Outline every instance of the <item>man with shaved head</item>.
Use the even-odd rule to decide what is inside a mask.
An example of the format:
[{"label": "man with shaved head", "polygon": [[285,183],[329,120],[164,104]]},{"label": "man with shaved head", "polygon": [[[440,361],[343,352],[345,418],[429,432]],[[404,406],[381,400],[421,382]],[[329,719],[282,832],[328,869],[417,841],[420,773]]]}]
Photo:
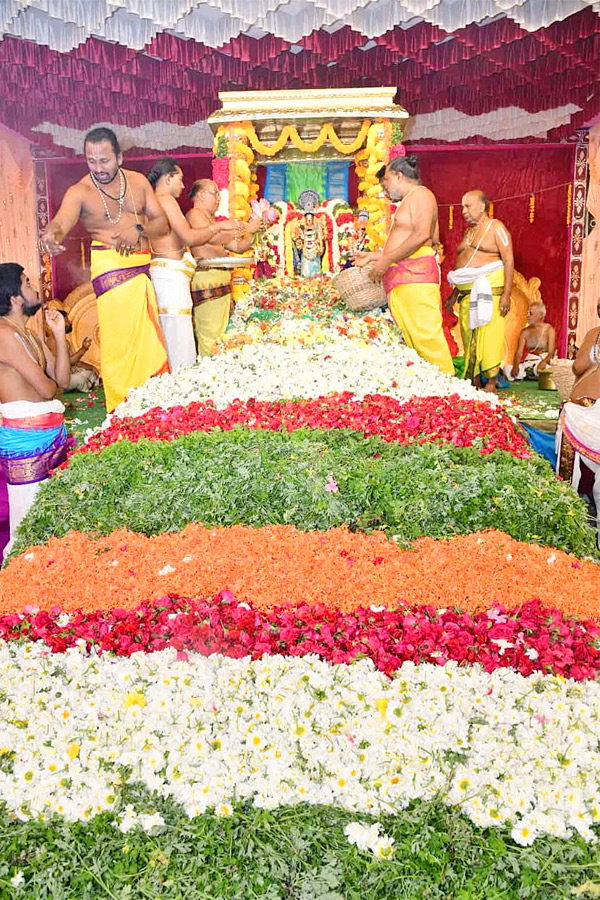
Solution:
[{"label": "man with shaved head", "polygon": [[502,360],[506,316],[509,310],[514,270],[514,262],[511,235],[503,223],[489,216],[489,201],[484,192],[478,189],[467,192],[462,199],[462,211],[468,226],[457,251],[456,268],[448,274],[448,281],[455,287],[446,304],[451,310],[455,302],[459,301],[459,318],[465,358],[465,378],[470,378],[477,387],[481,387],[485,378],[485,390],[494,392]]},{"label": "man with shaved head", "polygon": [[[254,218],[247,223],[239,222],[239,230],[234,239],[223,228],[230,222],[214,221],[220,200],[220,192],[215,182],[208,179],[199,179],[193,183],[188,195],[194,206],[185,214],[191,229],[203,229],[208,227],[212,234],[208,242],[190,247],[196,260],[228,256],[229,251],[242,253],[251,247],[253,234],[261,227],[261,220]],[[231,272],[222,268],[208,269],[196,269],[191,285],[193,310],[193,321],[199,356],[211,355],[227,327],[232,306],[231,283]]]}]

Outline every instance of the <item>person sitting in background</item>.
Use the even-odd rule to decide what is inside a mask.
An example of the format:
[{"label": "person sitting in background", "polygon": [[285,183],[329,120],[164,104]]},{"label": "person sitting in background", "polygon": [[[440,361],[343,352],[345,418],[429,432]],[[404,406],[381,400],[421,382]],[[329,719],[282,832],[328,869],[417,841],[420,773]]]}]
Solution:
[{"label": "person sitting in background", "polygon": [[[81,361],[86,352],[88,351],[92,343],[91,338],[85,337],[79,349],[75,352],[70,351],[70,358],[71,374],[69,386],[66,390],[84,392],[88,392],[94,389],[98,386],[100,381],[98,372],[95,367],[90,364]],[[65,320],[65,334],[72,334],[72,324],[65,310],[58,310]]]},{"label": "person sitting in background", "polygon": [[[586,334],[573,364],[573,371],[577,377],[569,401],[564,404],[560,415],[556,434],[557,468],[558,474],[582,494],[591,494],[595,507],[598,532],[597,545],[600,550],[600,327],[595,327]],[[600,318],[600,302],[596,308]]]},{"label": "person sitting in background", "polygon": [[[578,377],[572,390],[570,400],[581,405],[590,405],[600,399],[600,326],[590,330],[585,336],[573,364],[573,373]],[[600,318],[600,302],[597,308]]]},{"label": "person sitting in background", "polygon": [[504,373],[509,381],[522,380],[528,377],[537,378],[538,373],[547,369],[556,352],[556,333],[554,328],[551,324],[544,321],[546,310],[545,305],[539,300],[530,305],[527,314],[528,325],[523,329],[520,335],[512,366],[506,366]]},{"label": "person sitting in background", "polygon": [[26,326],[28,321],[42,306],[38,295],[21,266],[15,263],[0,264],[0,466],[8,487],[10,522],[10,541],[5,552],[9,552],[17,527],[33,503],[40,483],[48,477],[50,471],[65,460],[69,442],[64,423],[64,405],[54,398],[58,388],[69,386],[70,364],[63,317],[54,308],[46,311],[46,321],[54,339],[55,355],[53,359],[43,344]]}]

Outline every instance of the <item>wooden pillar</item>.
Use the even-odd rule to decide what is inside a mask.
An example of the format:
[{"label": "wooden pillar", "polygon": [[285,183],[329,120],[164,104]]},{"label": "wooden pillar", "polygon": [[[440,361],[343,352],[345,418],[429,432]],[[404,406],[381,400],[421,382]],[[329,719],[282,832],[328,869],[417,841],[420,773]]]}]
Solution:
[{"label": "wooden pillar", "polygon": [[583,244],[585,232],[588,166],[588,151],[587,132],[582,130],[577,132],[572,183],[571,223],[568,237],[567,272],[565,291],[566,302],[565,325],[561,349],[561,355],[565,354],[567,358],[573,359],[577,351],[577,329],[581,297]]}]

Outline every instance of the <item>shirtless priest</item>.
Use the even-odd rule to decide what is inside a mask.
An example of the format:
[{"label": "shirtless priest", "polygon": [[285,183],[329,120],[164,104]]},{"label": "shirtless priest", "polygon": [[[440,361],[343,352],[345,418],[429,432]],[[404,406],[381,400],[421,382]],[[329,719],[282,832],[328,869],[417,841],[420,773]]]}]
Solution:
[{"label": "shirtless priest", "polygon": [[9,553],[18,526],[33,502],[40,483],[47,478],[50,470],[65,460],[68,442],[63,416],[64,406],[55,396],[57,389],[68,387],[70,378],[69,350],[65,335],[65,320],[56,309],[46,309],[45,319],[54,339],[55,357],[50,357],[46,347],[26,326],[28,321],[41,307],[38,295],[21,266],[15,263],[2,263],[0,267],[0,467],[8,486],[10,529],[10,542],[4,553]]},{"label": "shirtless priest", "polygon": [[472,190],[462,197],[462,211],[468,227],[457,250],[456,269],[448,273],[448,280],[454,288],[446,303],[451,310],[455,300],[459,302],[459,318],[465,358],[464,378],[469,378],[479,388],[486,378],[485,391],[495,391],[502,359],[506,316],[510,308],[514,268],[514,261],[511,235],[503,223],[489,216],[489,200],[482,190]]},{"label": "shirtless priest", "polygon": [[383,250],[378,252],[355,252],[355,265],[369,267],[370,278],[381,278],[387,293],[389,309],[407,344],[446,374],[453,375],[454,369],[450,351],[443,331],[440,290],[440,275],[434,247],[439,242],[438,211],[434,193],[421,183],[417,158],[414,154],[396,157],[390,161],[380,179],[383,189],[391,201],[398,204]]},{"label": "shirtless priest", "polygon": [[192,304],[190,283],[196,269],[196,260],[189,250],[190,246],[198,247],[207,245],[211,240],[216,239],[225,244],[242,236],[245,231],[244,223],[233,220],[220,221],[214,225],[208,222],[201,222],[199,227],[190,227],[177,201],[184,189],[183,172],[177,161],[170,157],[164,157],[156,162],[148,174],[148,180],[154,188],[156,197],[169,223],[169,233],[152,241],[152,261],[150,265],[150,272],[157,298],[159,318],[166,343],[170,369],[173,373],[181,366],[194,364],[196,357],[196,345],[192,320]]},{"label": "shirtless priest", "polygon": [[[217,268],[197,269],[192,281],[193,321],[199,355],[204,356],[210,355],[226,330],[232,308],[231,281],[231,271]],[[221,222],[215,219],[220,200],[220,192],[215,182],[207,179],[201,179],[194,182],[188,196],[194,207],[187,212],[186,217],[191,227],[197,229],[209,227],[215,231],[208,243],[192,246],[191,250],[196,260],[224,257],[231,253],[242,253],[252,246],[253,234],[262,227],[262,219],[252,218],[248,223],[244,223],[241,235],[234,239],[229,239],[220,232]]]},{"label": "shirtless priest", "polygon": [[97,299],[100,336],[101,370],[109,413],[124,399],[130,389],[145,382],[150,376],[169,371],[164,339],[160,327],[154,292],[149,276],[150,255],[148,242],[168,233],[168,223],[146,177],[138,172],[122,168],[123,157],[113,130],[101,127],[88,132],[84,141],[84,152],[89,172],[81,180],[67,190],[60,207],[41,238],[43,248],[52,256],[65,251],[64,240],[80,217],[91,236],[91,279]]}]

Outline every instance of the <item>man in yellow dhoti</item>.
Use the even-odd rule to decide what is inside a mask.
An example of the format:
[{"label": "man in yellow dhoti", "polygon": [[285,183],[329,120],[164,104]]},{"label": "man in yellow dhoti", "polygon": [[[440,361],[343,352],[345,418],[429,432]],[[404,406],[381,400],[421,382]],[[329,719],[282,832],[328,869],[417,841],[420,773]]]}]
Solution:
[{"label": "man in yellow dhoti", "polygon": [[160,237],[168,232],[168,223],[146,178],[138,172],[122,169],[123,158],[115,134],[109,128],[97,128],[86,134],[84,150],[89,171],[79,182],[68,189],[57,213],[42,236],[42,245],[49,254],[55,255],[66,250],[62,242],[81,216],[92,238],[91,275],[97,297],[100,334],[101,370],[109,413],[124,399],[130,389],[146,381],[149,377],[169,370],[164,340],[160,328],[155,297],[149,277],[150,254],[147,239]]},{"label": "man in yellow dhoti", "polygon": [[440,275],[434,247],[439,241],[437,202],[432,192],[421,184],[417,158],[413,153],[407,157],[399,155],[390,161],[381,180],[385,192],[394,203],[399,201],[384,248],[379,252],[355,252],[355,265],[369,267],[370,278],[382,278],[387,295],[390,311],[407,344],[412,347],[426,360],[436,365],[445,373],[453,375],[454,369],[450,352],[443,330],[441,310]]},{"label": "man in yellow dhoti", "polygon": [[482,387],[482,379],[486,378],[485,391],[496,391],[496,380],[500,370],[504,340],[505,318],[509,310],[514,270],[514,262],[511,235],[501,221],[489,218],[489,201],[482,190],[473,190],[464,195],[462,202],[463,215],[469,226],[457,251],[456,268],[448,274],[448,280],[455,288],[446,303],[451,310],[455,302],[459,302],[459,318],[465,357],[465,378],[469,378],[478,387]]},{"label": "man in yellow dhoti", "polygon": [[[232,309],[231,274],[228,270],[215,268],[211,269],[198,269],[192,279],[193,323],[200,356],[211,355],[226,329]],[[209,242],[192,246],[191,250],[196,260],[228,256],[229,251],[240,254],[252,247],[252,235],[261,228],[261,219],[253,218],[246,224],[240,222],[238,232],[232,241],[230,231],[221,231],[222,223],[214,220],[219,204],[220,192],[215,182],[207,179],[200,179],[194,183],[188,195],[195,205],[186,215],[189,225],[195,229],[210,228],[213,232]]]}]

